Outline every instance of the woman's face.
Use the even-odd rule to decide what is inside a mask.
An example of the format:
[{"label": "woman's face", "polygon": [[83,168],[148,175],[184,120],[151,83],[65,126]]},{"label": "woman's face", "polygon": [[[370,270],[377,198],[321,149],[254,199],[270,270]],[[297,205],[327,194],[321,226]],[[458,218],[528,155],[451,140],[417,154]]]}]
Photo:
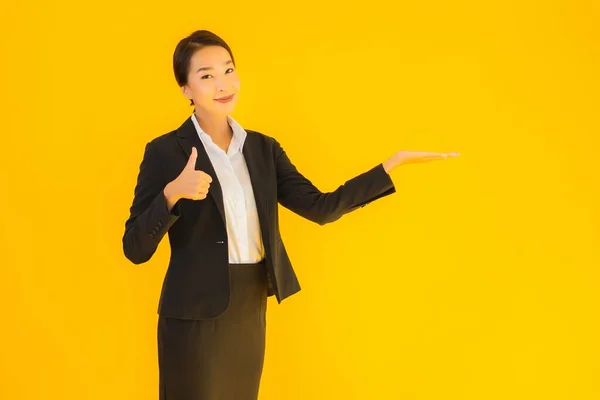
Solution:
[{"label": "woman's face", "polygon": [[[182,87],[182,91],[187,98],[193,100],[197,111],[201,111],[214,116],[227,116],[233,111],[238,99],[240,87],[240,81],[228,51],[224,48],[219,46],[207,46],[195,52],[190,61],[188,76],[188,83]],[[215,99],[219,99],[233,95],[233,98],[227,102],[220,102]]]}]

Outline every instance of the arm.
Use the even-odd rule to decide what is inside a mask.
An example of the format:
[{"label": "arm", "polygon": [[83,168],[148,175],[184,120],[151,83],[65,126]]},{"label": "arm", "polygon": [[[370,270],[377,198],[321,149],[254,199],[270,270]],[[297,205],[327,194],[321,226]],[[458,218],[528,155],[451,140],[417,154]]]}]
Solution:
[{"label": "arm", "polygon": [[158,157],[152,143],[147,143],[145,149],[144,156],[140,167],[129,217],[125,224],[125,232],[123,238],[123,250],[126,257],[135,264],[140,264],[149,260],[156,250],[161,240],[171,226],[180,217],[180,211],[177,204],[173,205],[172,199],[168,199],[164,192],[165,186],[161,166],[161,161]]},{"label": "arm", "polygon": [[285,207],[295,213],[309,220],[322,225],[338,220],[345,214],[364,206],[375,200],[396,192],[395,187],[383,164],[379,164],[368,171],[349,180],[332,192],[323,193],[310,182],[307,178],[302,175],[292,163],[279,143],[275,141],[274,153],[276,169],[278,202]]}]

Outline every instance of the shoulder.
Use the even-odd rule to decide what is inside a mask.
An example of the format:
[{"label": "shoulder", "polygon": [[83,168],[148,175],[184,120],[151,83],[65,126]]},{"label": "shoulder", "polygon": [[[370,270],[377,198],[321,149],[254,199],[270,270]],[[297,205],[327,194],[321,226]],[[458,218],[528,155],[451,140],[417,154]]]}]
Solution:
[{"label": "shoulder", "polygon": [[178,127],[167,132],[154,137],[146,145],[158,151],[165,150],[174,150],[177,146],[179,136],[188,136],[194,132],[195,134],[195,129],[191,117],[187,117]]},{"label": "shoulder", "polygon": [[248,137],[265,144],[267,145],[272,143],[276,140],[272,137],[259,131],[251,129],[244,128],[244,129],[247,133]]},{"label": "shoulder", "polygon": [[177,130],[172,130],[172,131],[165,133],[159,135],[149,140],[146,144],[146,152],[162,157],[169,157],[178,152],[179,145],[177,139]]},{"label": "shoulder", "polygon": [[265,150],[271,151],[275,155],[277,155],[281,149],[280,143],[273,137],[259,131],[251,129],[244,129],[247,133],[247,139],[254,143],[256,143]]},{"label": "shoulder", "polygon": [[167,146],[176,141],[177,130],[174,130],[167,133],[162,134],[151,139],[147,144],[150,146],[154,147],[158,147]]}]

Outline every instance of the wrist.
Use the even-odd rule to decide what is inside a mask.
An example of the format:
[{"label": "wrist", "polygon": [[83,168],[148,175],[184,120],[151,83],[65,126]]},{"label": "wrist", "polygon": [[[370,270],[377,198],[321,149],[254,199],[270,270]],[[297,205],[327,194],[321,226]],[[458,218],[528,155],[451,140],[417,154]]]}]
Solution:
[{"label": "wrist", "polygon": [[165,186],[165,187],[163,191],[163,194],[170,208],[179,200],[179,197],[173,192],[173,188],[172,181]]},{"label": "wrist", "polygon": [[382,163],[384,168],[385,172],[389,174],[397,165],[397,164],[393,158],[392,156],[391,158],[390,158]]}]

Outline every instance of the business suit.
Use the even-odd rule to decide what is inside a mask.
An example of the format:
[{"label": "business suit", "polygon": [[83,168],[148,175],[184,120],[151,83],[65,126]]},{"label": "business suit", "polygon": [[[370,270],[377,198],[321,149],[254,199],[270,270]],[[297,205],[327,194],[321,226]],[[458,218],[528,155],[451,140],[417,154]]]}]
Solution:
[{"label": "business suit", "polygon": [[[177,129],[154,139],[146,145],[123,238],[123,249],[127,258],[138,265],[151,258],[164,235],[168,232],[171,254],[159,301],[159,357],[162,400],[227,398],[232,399],[256,399],[264,352],[264,341],[266,297],[275,295],[279,303],[301,289],[279,232],[278,203],[303,217],[321,225],[331,222],[377,199],[395,192],[394,184],[381,164],[351,179],[332,192],[322,193],[296,169],[279,143],[274,139],[261,133],[246,129],[247,135],[242,149],[254,194],[265,256],[264,261],[256,265],[230,265],[228,257],[228,241],[222,191],[218,178],[190,117]],[[180,199],[169,213],[163,193],[164,186],[178,176],[188,161],[192,147],[196,147],[198,154],[195,167],[213,177],[208,197],[203,200]],[[235,375],[230,366],[239,364],[241,359],[246,365],[245,370]],[[231,379],[236,381],[242,395],[232,393]],[[258,318],[254,318],[254,310],[258,310]]]},{"label": "business suit", "polygon": [[[158,314],[185,319],[213,319],[226,311],[229,302],[227,266],[228,262],[227,241],[222,195],[217,177],[192,124],[190,117],[178,129],[154,139],[146,145],[144,157],[141,164],[129,217],[125,225],[122,247],[127,258],[138,265],[151,258],[164,235],[168,232],[171,250],[171,255],[159,302]],[[258,132],[246,129],[248,136],[243,150],[254,190],[264,246],[266,251],[266,264],[270,282],[269,295],[275,295],[279,303],[301,289],[280,235],[278,215],[278,203],[303,217],[321,225],[331,222],[377,199],[395,192],[395,186],[381,164],[349,180],[332,192],[322,193],[296,169],[279,143],[274,139]],[[165,185],[177,177],[186,164],[193,146],[198,150],[196,169],[211,175],[212,179],[208,197],[203,200],[180,199],[169,214],[163,192]]]}]

